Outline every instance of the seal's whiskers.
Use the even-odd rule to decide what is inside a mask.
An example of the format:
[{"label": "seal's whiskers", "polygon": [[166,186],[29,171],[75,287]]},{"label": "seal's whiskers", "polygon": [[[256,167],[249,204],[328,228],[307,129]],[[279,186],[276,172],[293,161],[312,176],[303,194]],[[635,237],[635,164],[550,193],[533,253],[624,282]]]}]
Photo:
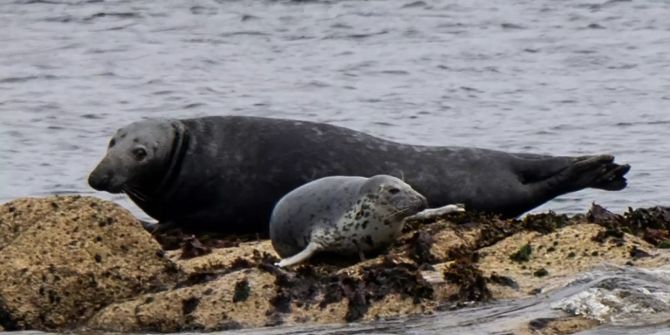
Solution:
[{"label": "seal's whiskers", "polygon": [[133,187],[129,185],[125,185],[121,188],[125,193],[141,201],[145,202],[147,201],[147,197],[144,193]]},{"label": "seal's whiskers", "polygon": [[405,214],[413,208],[411,207],[408,207],[401,209],[391,213],[383,217],[382,220],[384,220],[391,217]]}]

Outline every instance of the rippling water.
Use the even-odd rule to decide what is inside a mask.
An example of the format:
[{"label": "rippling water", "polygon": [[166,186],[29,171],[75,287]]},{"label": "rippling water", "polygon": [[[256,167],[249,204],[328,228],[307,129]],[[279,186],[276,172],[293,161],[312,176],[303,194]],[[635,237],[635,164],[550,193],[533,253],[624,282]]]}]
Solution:
[{"label": "rippling water", "polygon": [[[60,193],[92,193],[84,179],[103,154],[109,137],[117,128],[146,117],[187,117],[234,114],[293,118],[327,122],[364,131],[393,140],[419,144],[476,146],[502,150],[571,155],[607,152],[632,165],[629,188],[620,192],[586,190],[558,198],[537,210],[585,211],[593,200],[617,212],[632,207],[668,204],[670,180],[668,172],[670,145],[670,2],[662,0],[608,0],[330,1],[198,1],[8,0],[0,2],[0,203],[21,196]],[[142,215],[124,196],[98,195],[118,201]]]},{"label": "rippling water", "polygon": [[[393,140],[421,144],[477,146],[504,150],[573,155],[609,152],[634,166],[629,174],[630,186],[622,192],[586,191],[564,196],[539,209],[567,212],[584,211],[593,200],[620,212],[628,206],[649,206],[668,203],[670,181],[668,177],[670,112],[670,1],[559,1],[547,0],[481,1],[183,1],[20,0],[0,2],[0,140],[1,202],[20,196],[70,192],[91,193],[84,178],[102,156],[109,138],[116,128],[142,118],[236,114],[282,117],[321,121],[358,129]],[[113,198],[131,208],[123,196]]]}]

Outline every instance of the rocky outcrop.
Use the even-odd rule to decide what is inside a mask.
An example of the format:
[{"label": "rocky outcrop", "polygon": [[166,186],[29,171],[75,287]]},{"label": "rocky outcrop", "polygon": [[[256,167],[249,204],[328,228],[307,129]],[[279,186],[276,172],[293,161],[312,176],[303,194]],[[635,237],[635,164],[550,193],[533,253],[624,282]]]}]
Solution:
[{"label": "rocky outcrop", "polygon": [[[529,215],[523,220],[507,220],[471,213],[453,214],[435,222],[408,222],[403,236],[388,250],[365,261],[342,259],[329,255],[317,257],[309,263],[286,271],[272,265],[278,260],[269,241],[225,237],[179,235],[174,232],[153,237],[162,242],[162,248],[128,212],[111,203],[84,197],[51,197],[40,199],[21,199],[0,206],[0,217],[0,324],[8,329],[62,329],[82,327],[95,330],[133,332],[173,332],[191,330],[215,330],[308,323],[331,323],[372,320],[458,308],[472,303],[500,299],[528,297],[561,286],[573,275],[604,263],[654,267],[668,262],[670,255],[661,247],[668,243],[666,210],[661,208],[631,211],[623,216],[610,213],[596,206],[586,215],[571,217],[552,214]],[[563,318],[540,321],[521,327],[528,332],[565,334],[594,326],[599,322],[567,315]]]},{"label": "rocky outcrop", "polygon": [[173,263],[165,257],[161,248],[129,212],[112,203],[89,197],[69,196],[37,199],[20,199],[0,206],[0,318],[0,322],[5,329],[62,329],[80,326],[101,308],[113,302],[123,300],[147,292],[163,289],[176,279],[177,270]]},{"label": "rocky outcrop", "polygon": [[607,230],[598,224],[587,223],[577,223],[546,234],[542,234],[534,231],[517,233],[491,246],[480,249],[479,267],[488,278],[514,278],[514,284],[503,282],[497,282],[494,297],[499,298],[515,298],[530,294],[535,294],[561,285],[575,274],[589,270],[600,264],[607,263],[617,265],[658,266],[668,261],[667,256],[656,253],[654,246],[638,237],[622,233],[621,238],[600,242],[597,238]]},{"label": "rocky outcrop", "polygon": [[585,330],[593,328],[599,325],[599,321],[578,317],[564,317],[560,318],[543,318],[532,320],[528,325],[516,330],[515,334],[522,335],[562,335],[573,334]]}]

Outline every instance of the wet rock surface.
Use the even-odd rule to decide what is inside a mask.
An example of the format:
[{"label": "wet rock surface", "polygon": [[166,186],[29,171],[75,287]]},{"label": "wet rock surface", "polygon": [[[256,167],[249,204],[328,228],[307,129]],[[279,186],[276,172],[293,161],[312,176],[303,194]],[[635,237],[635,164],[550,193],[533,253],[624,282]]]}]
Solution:
[{"label": "wet rock surface", "polygon": [[[596,205],[585,215],[567,216],[550,213],[526,216],[523,220],[506,220],[476,213],[455,213],[433,222],[408,222],[403,235],[387,250],[362,261],[322,255],[296,268],[280,269],[273,265],[278,259],[269,241],[252,236],[228,237],[174,231],[151,235],[126,211],[115,204],[92,198],[75,196],[21,199],[0,206],[0,325],[6,329],[65,329],[82,328],[108,331],[145,332],[210,331],[308,323],[338,323],[384,319],[452,310],[502,299],[517,299],[534,296],[565,284],[569,277],[605,263],[623,266],[656,267],[669,262],[669,252],[662,248],[670,227],[667,208],[633,209],[621,215],[611,213]],[[519,328],[530,334],[566,334],[596,326],[600,321],[566,314],[564,318],[534,321]]]}]

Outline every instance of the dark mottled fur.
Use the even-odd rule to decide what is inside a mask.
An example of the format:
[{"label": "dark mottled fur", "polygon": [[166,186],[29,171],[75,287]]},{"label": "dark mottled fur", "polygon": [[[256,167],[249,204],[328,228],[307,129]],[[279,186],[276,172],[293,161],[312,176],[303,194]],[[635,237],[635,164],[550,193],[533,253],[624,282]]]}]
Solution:
[{"label": "dark mottled fur", "polygon": [[[558,157],[528,154],[518,154],[473,148],[416,146],[396,143],[345,128],[324,124],[289,120],[236,116],[215,117],[179,120],[151,120],[132,124],[119,130],[114,137],[115,144],[89,177],[89,184],[98,190],[121,192],[123,187],[134,202],[148,214],[162,222],[196,230],[210,230],[225,233],[267,233],[271,209],[281,197],[298,186],[319,178],[332,175],[371,176],[384,173],[402,178],[429,199],[430,208],[452,203],[464,203],[468,209],[499,213],[507,217],[517,216],[559,195],[589,187],[618,191],[627,185],[624,176],[630,167],[613,164],[613,156]],[[138,143],[147,147],[152,160],[139,164],[130,154]]]}]

